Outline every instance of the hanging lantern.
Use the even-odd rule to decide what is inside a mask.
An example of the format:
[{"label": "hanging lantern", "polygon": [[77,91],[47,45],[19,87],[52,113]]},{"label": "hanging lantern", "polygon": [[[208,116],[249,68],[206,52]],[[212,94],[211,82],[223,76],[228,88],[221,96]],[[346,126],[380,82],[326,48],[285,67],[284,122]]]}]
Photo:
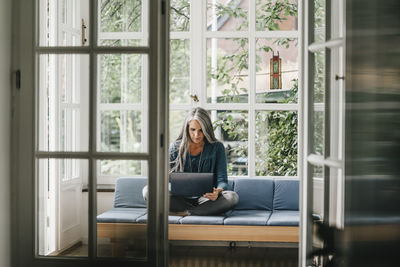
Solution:
[{"label": "hanging lantern", "polygon": [[281,58],[279,58],[279,52],[278,50],[278,54],[276,57],[273,52],[273,56],[270,61],[270,89],[282,89],[281,67]]}]

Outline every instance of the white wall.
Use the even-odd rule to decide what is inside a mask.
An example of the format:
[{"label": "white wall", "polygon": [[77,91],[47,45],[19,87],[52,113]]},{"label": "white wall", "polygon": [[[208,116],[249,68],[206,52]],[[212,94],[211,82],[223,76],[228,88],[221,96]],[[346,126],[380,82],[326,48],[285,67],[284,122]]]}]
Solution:
[{"label": "white wall", "polygon": [[12,0],[0,0],[0,185],[0,214],[0,267],[7,267],[11,266],[11,258],[10,249],[11,245],[10,240],[10,216],[7,215],[10,214],[10,108],[11,96],[10,92],[11,88],[10,70],[11,66],[11,13],[12,9],[11,6]]}]

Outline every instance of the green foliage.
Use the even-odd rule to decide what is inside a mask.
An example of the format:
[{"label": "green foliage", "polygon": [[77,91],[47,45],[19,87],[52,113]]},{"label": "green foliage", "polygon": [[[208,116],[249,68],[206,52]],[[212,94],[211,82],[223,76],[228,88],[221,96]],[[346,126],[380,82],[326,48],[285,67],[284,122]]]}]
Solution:
[{"label": "green foliage", "polygon": [[238,31],[242,30],[246,30],[248,26],[247,13],[247,11],[242,8],[235,5],[234,1],[232,1],[227,4],[223,4],[217,3],[216,6],[216,10],[217,16],[224,17],[222,16],[226,16],[232,19],[241,19],[236,29]]},{"label": "green foliage", "polygon": [[101,129],[102,133],[101,140],[101,151],[127,152],[142,152],[141,145],[141,131],[142,127],[141,116],[141,111],[103,111],[101,114]]},{"label": "green foliage", "polygon": [[[292,176],[297,175],[297,112],[287,111],[271,111],[263,112],[256,113],[256,175]],[[248,73],[248,39],[237,38],[232,39],[237,50],[229,55],[218,50],[217,70],[211,70],[208,60],[208,77],[217,80],[218,84],[224,86],[223,96],[219,98],[218,102],[232,103],[243,102],[244,96],[247,103],[247,88],[239,88],[239,84]],[[234,168],[235,160],[241,157],[248,158],[248,124],[247,119],[237,119],[237,111],[227,111],[219,114],[219,119],[215,121],[214,128],[222,132],[224,136],[224,142],[227,146],[228,162],[228,170],[230,175],[244,175],[248,173]],[[288,0],[264,1],[259,0],[257,4],[257,30],[279,30],[280,23],[291,16],[297,16],[297,5]],[[226,15],[235,18],[248,18],[245,10],[239,8],[235,9],[231,6],[217,5],[218,15],[222,16]],[[292,80],[292,88],[286,96],[276,101],[279,103],[296,103],[298,88],[297,80]],[[296,40],[288,38],[280,38],[272,42],[275,46],[288,48],[292,42],[297,47]],[[259,51],[270,52],[274,51],[270,45],[258,46]],[[260,69],[261,57],[256,54],[256,68]],[[238,26],[237,31],[246,26],[248,21]]]},{"label": "green foliage", "polygon": [[314,111],[313,122],[313,152],[317,154],[322,155],[324,154],[324,112],[322,111]]},{"label": "green foliage", "polygon": [[223,137],[226,150],[227,158],[227,167],[229,175],[247,175],[247,162],[241,167],[236,161],[240,158],[248,158],[248,116],[247,111],[218,111],[218,120],[215,121],[213,125],[215,130],[222,130]]},{"label": "green foliage", "polygon": [[256,116],[256,175],[265,176],[297,176],[297,112],[287,111],[259,111]]},{"label": "green foliage", "polygon": [[[313,96],[313,103],[318,105],[319,103],[323,107],[325,102],[325,51],[314,53],[314,73]],[[314,106],[314,111],[312,126],[313,124],[313,152],[322,156],[324,152],[324,113],[323,109],[320,111],[316,110]]]},{"label": "green foliage", "polygon": [[323,30],[320,32],[315,32],[314,37],[315,41],[318,42],[324,41],[325,37],[324,33],[325,21],[325,0],[314,0],[314,26],[316,30]]},{"label": "green foliage", "polygon": [[181,104],[189,102],[190,74],[190,47],[189,40],[171,40],[170,43],[170,102],[174,104]]},{"label": "green foliage", "polygon": [[313,92],[314,103],[323,103],[324,101],[325,89],[325,52],[321,51],[323,52],[318,52],[314,53],[314,88]]},{"label": "green foliage", "polygon": [[140,103],[141,99],[142,63],[142,55],[112,54],[110,55],[102,55],[100,58],[101,73],[100,77],[101,97],[101,103]]},{"label": "green foliage", "polygon": [[241,102],[240,96],[248,92],[247,88],[243,87],[239,87],[239,85],[244,79],[243,77],[247,76],[248,66],[248,53],[247,44],[248,40],[241,38],[230,39],[232,43],[237,49],[231,54],[223,54],[217,58],[217,67],[215,70],[211,70],[211,68],[208,68],[208,75],[211,79],[215,79],[219,85],[224,87],[223,92],[222,90],[223,97],[219,99],[219,102],[225,102],[236,103]]},{"label": "green foliage", "polygon": [[289,17],[293,17],[293,16],[297,17],[297,3],[291,0],[278,0],[274,1],[270,0],[267,1],[263,0],[257,0],[256,5],[256,30],[261,31],[267,29],[271,31],[274,30],[280,30],[280,23],[284,21]]}]

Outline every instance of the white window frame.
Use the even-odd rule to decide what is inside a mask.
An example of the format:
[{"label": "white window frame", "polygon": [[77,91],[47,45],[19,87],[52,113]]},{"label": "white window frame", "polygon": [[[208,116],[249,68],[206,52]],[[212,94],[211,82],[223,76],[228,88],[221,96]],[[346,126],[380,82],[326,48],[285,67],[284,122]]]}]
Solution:
[{"label": "white window frame", "polygon": [[[101,94],[97,94],[97,105],[98,109],[97,118],[97,132],[101,133],[101,113],[104,111],[140,111],[142,124],[141,133],[142,148],[146,151],[148,148],[148,114],[149,110],[147,106],[148,100],[148,95],[145,90],[141,90],[141,102],[133,104],[127,103],[101,103]],[[98,1],[98,10],[97,14],[99,23],[98,42],[101,43],[101,40],[140,40],[142,45],[146,45],[148,42],[148,37],[147,33],[149,28],[149,17],[147,16],[149,8],[148,1],[142,1],[142,11],[141,21],[142,28],[141,32],[104,32],[100,31],[101,27],[101,1]],[[118,174],[111,174],[107,175],[101,173],[101,162],[100,160],[96,166],[97,179],[97,183],[106,185],[110,184],[114,185],[117,179],[122,176],[137,177],[148,177],[148,169],[146,161],[141,161],[141,171],[140,175],[134,175],[122,172]],[[148,84],[148,59],[142,56],[141,79],[141,88],[147,88]],[[98,65],[97,83],[100,87],[100,73],[101,63],[99,58],[97,63]],[[121,65],[123,65],[129,55],[121,53],[122,61]],[[121,79],[121,90],[127,83],[126,79]],[[99,147],[101,144],[101,137],[100,133],[97,137],[97,143]],[[122,68],[121,75],[127,77],[127,71]],[[126,161],[121,163],[121,171],[126,164]],[[121,131],[120,141],[124,138],[121,134],[125,131]]]},{"label": "white window frame", "polygon": [[[192,0],[190,3],[190,28],[189,32],[170,32],[170,39],[188,39],[190,43],[190,95],[198,95],[199,101],[197,103],[192,100],[186,104],[174,104],[170,103],[170,111],[189,110],[194,107],[199,106],[209,110],[242,110],[247,111],[248,121],[248,173],[247,177],[283,179],[297,179],[301,177],[300,172],[302,168],[302,159],[301,161],[303,135],[300,126],[303,124],[301,108],[302,103],[301,64],[301,60],[302,42],[300,41],[301,19],[299,11],[298,13],[299,29],[291,31],[255,31],[256,5],[256,0],[249,0],[248,18],[249,22],[248,31],[208,31],[206,23],[207,9],[207,0],[198,1]],[[298,61],[298,98],[296,104],[288,104],[256,103],[256,67],[255,63],[256,53],[255,40],[258,38],[298,38],[298,44],[299,54]],[[249,103],[207,103],[206,87],[207,77],[207,70],[206,43],[208,38],[247,38],[249,42],[248,48],[249,54]],[[255,148],[256,114],[257,111],[296,111],[298,118],[298,145],[297,176],[256,176],[255,160],[256,156]],[[245,176],[230,176],[230,178],[243,177]],[[302,7],[299,1],[298,10]]]}]

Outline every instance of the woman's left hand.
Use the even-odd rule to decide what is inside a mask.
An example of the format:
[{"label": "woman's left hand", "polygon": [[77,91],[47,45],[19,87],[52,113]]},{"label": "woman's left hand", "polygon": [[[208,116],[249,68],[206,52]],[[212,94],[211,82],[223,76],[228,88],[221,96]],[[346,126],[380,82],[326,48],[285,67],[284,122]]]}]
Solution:
[{"label": "woman's left hand", "polygon": [[220,192],[224,191],[223,190],[222,188],[217,188],[217,190],[214,186],[212,193],[207,193],[202,196],[206,198],[207,198],[213,201],[217,200],[218,197]]}]

